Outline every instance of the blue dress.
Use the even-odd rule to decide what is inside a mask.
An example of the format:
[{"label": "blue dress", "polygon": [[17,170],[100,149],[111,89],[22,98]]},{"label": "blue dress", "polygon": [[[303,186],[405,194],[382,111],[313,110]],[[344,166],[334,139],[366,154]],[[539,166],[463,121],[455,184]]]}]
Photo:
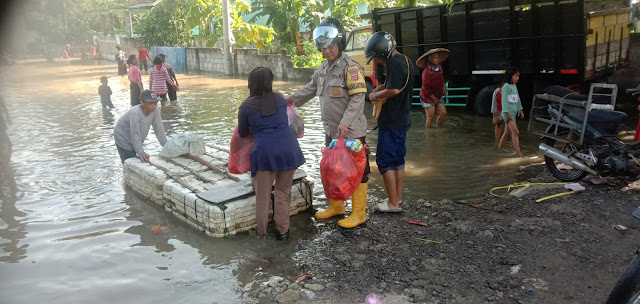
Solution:
[{"label": "blue dress", "polygon": [[289,126],[286,108],[286,101],[280,96],[277,103],[278,110],[277,114],[262,117],[260,111],[256,109],[247,107],[240,107],[238,117],[238,132],[240,136],[246,136],[250,129],[254,137],[254,146],[250,154],[251,158],[251,175],[254,177],[257,171],[264,171],[277,172],[297,169],[300,165],[304,164],[305,160],[296,138]]}]

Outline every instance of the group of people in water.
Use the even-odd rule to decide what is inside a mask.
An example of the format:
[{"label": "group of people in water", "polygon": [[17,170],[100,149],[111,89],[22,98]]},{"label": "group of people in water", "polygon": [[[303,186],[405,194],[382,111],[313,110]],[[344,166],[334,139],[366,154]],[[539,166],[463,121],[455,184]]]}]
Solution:
[{"label": "group of people in water", "polygon": [[[365,94],[378,110],[377,125],[378,132],[375,161],[382,176],[388,199],[372,207],[375,212],[392,213],[403,212],[402,190],[404,179],[406,148],[406,135],[411,125],[410,110],[413,98],[413,77],[421,67],[423,83],[420,96],[427,117],[426,126],[431,127],[435,114],[439,115],[435,125],[441,126],[447,113],[442,97],[447,93],[441,63],[450,55],[447,49],[434,49],[426,53],[414,64],[396,49],[395,39],[388,32],[376,32],[366,41],[365,54],[368,62],[374,59],[387,67],[386,81],[368,93],[362,66],[343,52],[346,46],[346,33],[341,23],[333,18],[323,19],[313,33],[313,42],[325,59],[314,73],[310,82],[286,98],[282,94],[273,91],[273,72],[267,67],[257,67],[251,70],[248,79],[249,97],[240,104],[238,115],[238,134],[242,137],[253,136],[254,146],[250,153],[251,173],[256,193],[256,222],[258,235],[266,235],[272,189],[275,185],[273,218],[276,238],[282,240],[289,239],[289,213],[293,172],[306,161],[295,136],[288,124],[287,106],[301,107],[315,96],[319,97],[326,146],[339,137],[358,139],[364,144],[367,161],[363,175],[351,198],[351,215],[337,222],[342,228],[354,228],[367,221],[366,214],[370,150],[366,142],[367,122],[364,113]],[[163,64],[162,56],[154,57],[154,66],[149,72],[150,90],[144,90],[138,75],[129,76],[133,87],[142,90],[135,106],[119,119],[114,131],[117,148],[123,163],[128,158],[136,157],[145,163],[150,159],[142,144],[152,125],[161,146],[167,141],[156,107],[158,101],[165,99],[169,87],[178,87]],[[516,116],[523,117],[522,107],[515,84],[520,77],[517,68],[508,68],[500,92],[501,114],[493,120],[498,126],[500,116],[507,126],[501,136],[500,147],[510,136],[519,157],[518,130],[515,122]],[[345,200],[329,200],[328,207],[315,213],[316,218],[325,219],[346,214]],[[136,56],[128,62],[139,73]]]},{"label": "group of people in water", "polygon": [[[150,55],[148,50],[142,41],[137,49],[139,55],[131,54],[127,58],[125,53],[119,45],[116,45],[116,49],[115,60],[118,66],[118,75],[122,76],[127,75],[130,82],[130,91],[131,107],[140,104],[140,95],[144,88],[142,77],[142,70],[149,75],[149,89],[155,92],[161,99],[163,106],[167,99],[171,101],[176,101],[179,87],[176,75],[171,66],[167,61],[167,56],[164,54],[159,54],[154,57],[152,61],[152,67],[148,69],[147,61]],[[127,66],[129,67],[128,73]]]},{"label": "group of people in water", "polygon": [[[492,103],[491,107],[492,121],[495,126],[495,136],[498,148],[503,149],[506,143],[507,139],[511,139],[515,152],[518,157],[524,157],[520,150],[519,139],[519,131],[516,122],[517,117],[524,118],[524,114],[516,83],[518,82],[520,75],[518,68],[510,66],[506,69],[501,82],[494,91],[492,95]],[[437,126],[442,126],[444,122],[447,112],[445,105],[446,91],[446,84],[443,71],[441,64],[449,57],[450,51],[443,48],[437,48],[428,51],[419,58],[416,63],[417,67],[423,69],[422,76],[422,86],[420,92],[420,100],[426,114],[426,121],[425,126],[431,129],[436,112],[438,116],[436,123]]]}]

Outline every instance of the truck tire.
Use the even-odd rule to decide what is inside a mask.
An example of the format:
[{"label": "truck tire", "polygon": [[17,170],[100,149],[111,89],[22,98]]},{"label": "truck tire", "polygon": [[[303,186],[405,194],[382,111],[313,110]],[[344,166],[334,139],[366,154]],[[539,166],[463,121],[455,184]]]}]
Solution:
[{"label": "truck tire", "polygon": [[474,110],[477,115],[484,116],[491,116],[491,106],[493,93],[497,86],[495,85],[490,85],[485,87],[477,93],[474,103]]}]

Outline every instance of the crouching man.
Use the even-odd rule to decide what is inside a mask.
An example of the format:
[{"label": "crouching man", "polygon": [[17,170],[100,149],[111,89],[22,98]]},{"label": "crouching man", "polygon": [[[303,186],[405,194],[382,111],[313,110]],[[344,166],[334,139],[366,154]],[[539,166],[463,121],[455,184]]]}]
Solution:
[{"label": "crouching man", "polygon": [[114,129],[114,135],[116,146],[123,164],[126,159],[130,158],[137,157],[143,162],[149,162],[149,155],[143,150],[143,143],[147,136],[150,128],[152,125],[158,140],[163,147],[167,141],[159,111],[156,111],[157,102],[161,100],[152,90],[143,90],[140,95],[140,104],[132,107],[119,119]]}]

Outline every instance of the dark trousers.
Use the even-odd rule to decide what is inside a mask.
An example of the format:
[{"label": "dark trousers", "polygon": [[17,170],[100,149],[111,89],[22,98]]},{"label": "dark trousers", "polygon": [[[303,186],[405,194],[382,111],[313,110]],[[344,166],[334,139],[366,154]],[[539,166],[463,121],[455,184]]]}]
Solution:
[{"label": "dark trousers", "polygon": [[124,149],[119,147],[116,145],[122,163],[124,164],[125,160],[131,158],[137,157],[135,151],[129,150]]},{"label": "dark trousers", "polygon": [[148,65],[147,60],[143,60],[145,61],[139,61],[140,65],[140,68],[141,72],[143,67],[144,69],[144,71],[148,73]]},{"label": "dark trousers", "polygon": [[112,109],[114,108],[114,106],[110,98],[106,99],[102,99],[101,97],[101,100],[102,108],[105,109],[108,107]]},{"label": "dark trousers", "polygon": [[167,87],[168,91],[167,95],[170,101],[176,101],[177,99],[177,93],[173,87],[167,81]]},{"label": "dark trousers", "polygon": [[139,85],[136,83],[131,81],[130,84],[130,98],[131,106],[134,106],[140,104],[140,93],[141,93]]}]

